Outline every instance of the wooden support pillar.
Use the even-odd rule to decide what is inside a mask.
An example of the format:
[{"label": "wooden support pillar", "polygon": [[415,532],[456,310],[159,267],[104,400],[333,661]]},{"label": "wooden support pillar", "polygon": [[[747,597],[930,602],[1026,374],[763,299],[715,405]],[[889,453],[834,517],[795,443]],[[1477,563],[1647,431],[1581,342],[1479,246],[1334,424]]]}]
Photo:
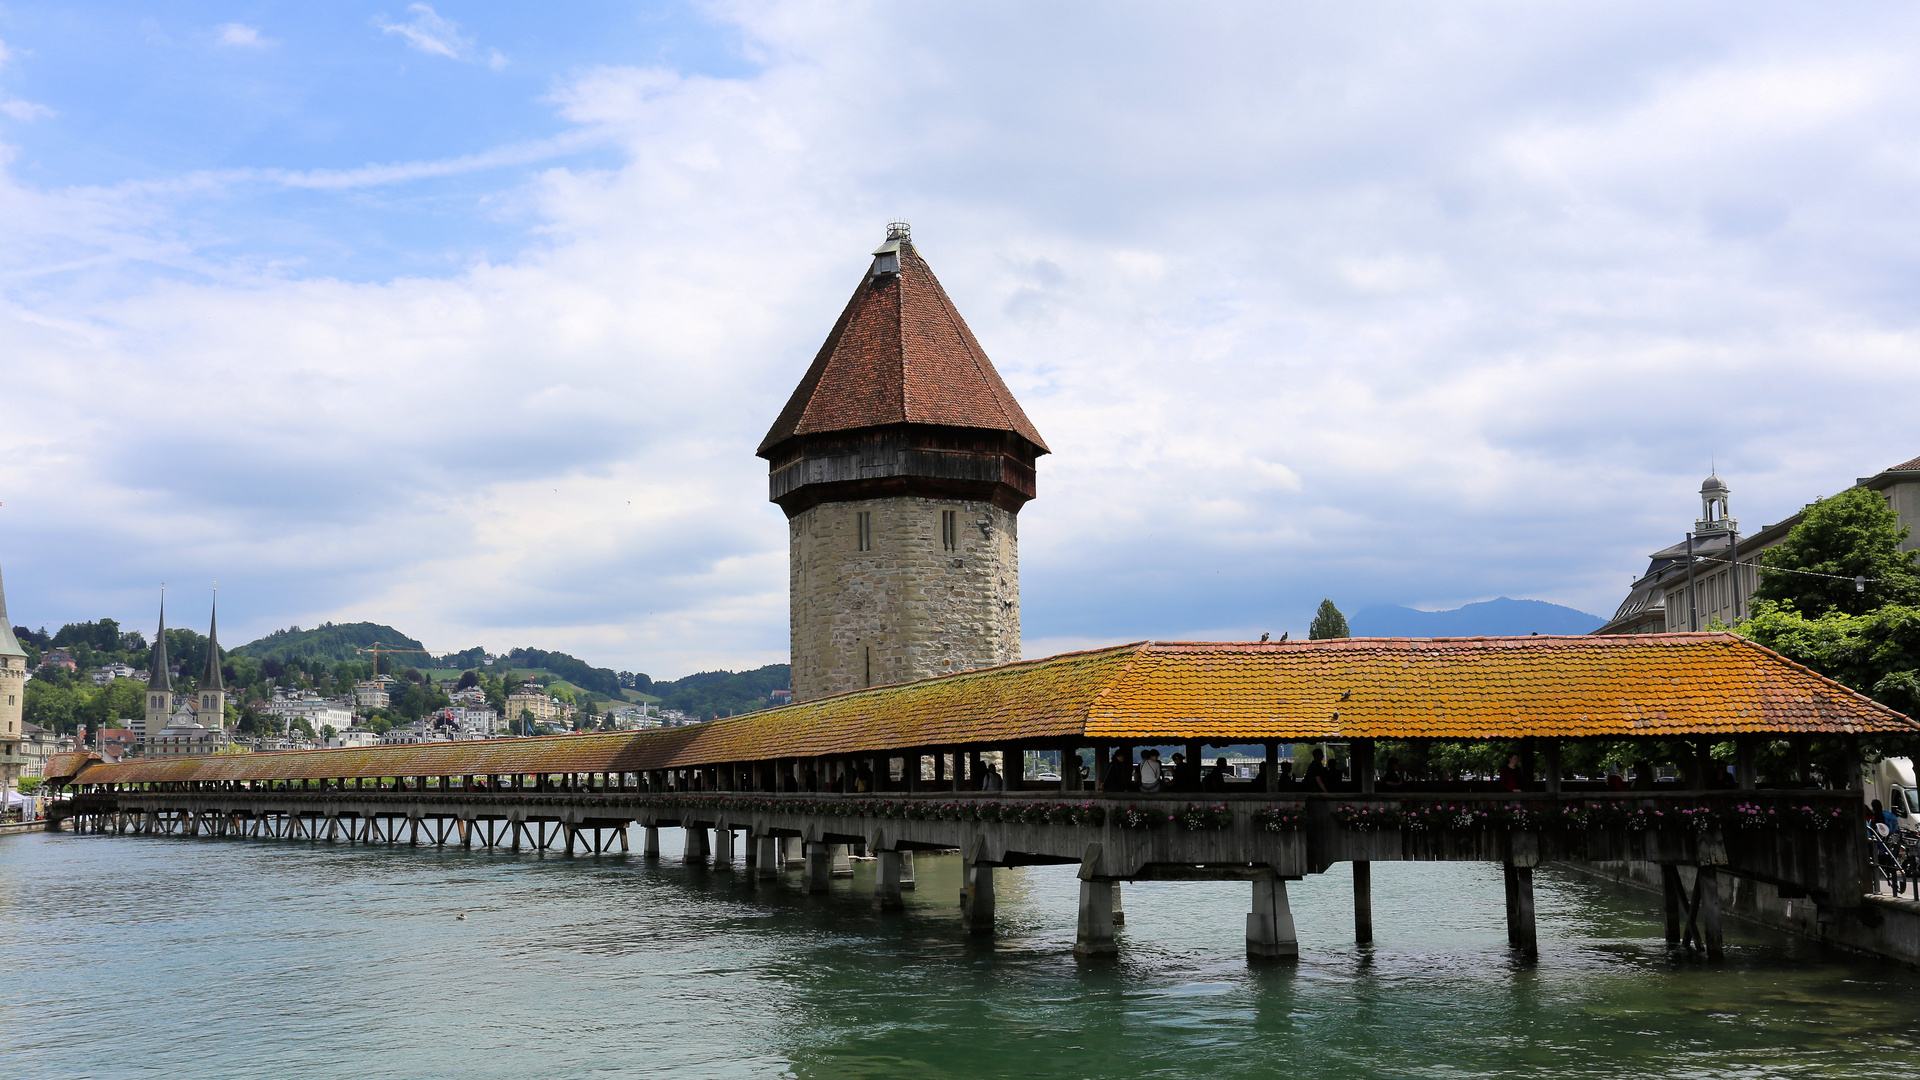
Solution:
[{"label": "wooden support pillar", "polygon": [[806,842],[804,846],[804,867],[801,891],[811,894],[824,894],[829,891],[833,864],[832,845],[818,842]]},{"label": "wooden support pillar", "polygon": [[1264,788],[1267,793],[1277,793],[1279,789],[1279,743],[1275,741],[1269,741],[1264,744],[1265,774]]},{"label": "wooden support pillar", "polygon": [[1199,780],[1203,773],[1204,744],[1200,741],[1188,741],[1185,746],[1185,752],[1188,774],[1192,781],[1190,790],[1199,791]]},{"label": "wooden support pillar", "polygon": [[779,838],[771,835],[754,837],[753,842],[756,852],[756,878],[763,880],[777,879],[782,868]]},{"label": "wooden support pillar", "polygon": [[660,859],[660,833],[657,825],[646,825],[644,829],[642,847],[642,855],[644,859]]},{"label": "wooden support pillar", "polygon": [[1357,860],[1353,862],[1353,893],[1355,932],[1355,941],[1360,944],[1370,944],[1373,940],[1373,914],[1371,888],[1371,865],[1369,861]]},{"label": "wooden support pillar", "polygon": [[1061,745],[1059,752],[1060,756],[1060,790],[1064,793],[1070,793],[1079,789],[1077,774],[1073,761],[1076,747],[1070,743]]},{"label": "wooden support pillar", "polygon": [[881,911],[898,911],[904,908],[901,883],[902,853],[896,850],[876,850],[876,875],[874,908]]},{"label": "wooden support pillar", "polygon": [[713,862],[717,869],[731,870],[734,861],[733,842],[733,832],[731,826],[725,823],[716,823],[713,835]]},{"label": "wooden support pillar", "polygon": [[1545,739],[1542,744],[1542,755],[1544,759],[1544,789],[1546,793],[1558,796],[1561,792],[1561,743],[1556,739]]},{"label": "wooden support pillar", "polygon": [[1298,939],[1284,880],[1276,876],[1252,881],[1252,909],[1246,919],[1246,940],[1247,956],[1250,961],[1285,961],[1298,959]]},{"label": "wooden support pillar", "polygon": [[1693,906],[1698,920],[1699,939],[1708,960],[1720,960],[1724,957],[1719,879],[1716,867],[1703,865],[1697,868],[1694,902]]},{"label": "wooden support pillar", "polygon": [[899,853],[901,862],[900,875],[900,888],[904,891],[915,891],[915,870],[913,853],[909,850],[904,850]]},{"label": "wooden support pillar", "polygon": [[628,826],[624,824],[619,827],[619,844],[621,853],[626,854],[630,851],[629,843]]},{"label": "wooden support pillar", "polygon": [[1005,786],[1008,791],[1020,791],[1024,786],[1025,749],[1017,746],[1003,748],[1001,755],[1002,759],[1001,769]]},{"label": "wooden support pillar", "polygon": [[1756,763],[1757,741],[1756,736],[1742,735],[1735,738],[1736,759],[1735,764],[1736,785],[1739,790],[1752,791],[1757,789],[1757,767]]},{"label": "wooden support pillar", "polygon": [[1079,884],[1080,892],[1078,908],[1077,933],[1074,949],[1075,955],[1085,957],[1111,956],[1117,954],[1113,904],[1114,884],[1108,881],[1094,880],[1082,880]]},{"label": "wooden support pillar", "polygon": [[[1370,739],[1357,739],[1350,745],[1350,755],[1354,776],[1357,782],[1357,790],[1362,793],[1371,793],[1375,792],[1375,742]],[[1356,863],[1356,876],[1359,872],[1359,864]],[[1370,940],[1370,936],[1360,940]]]},{"label": "wooden support pillar", "polygon": [[1121,926],[1125,924],[1125,916],[1123,904],[1122,887],[1121,882],[1115,881],[1112,885],[1112,899],[1113,921],[1116,926]]},{"label": "wooden support pillar", "polygon": [[564,854],[570,858],[575,855],[575,844],[580,830],[571,824],[562,824],[562,829],[564,833],[565,843]]},{"label": "wooden support pillar", "polygon": [[1507,913],[1510,944],[1521,953],[1524,958],[1531,959],[1537,956],[1537,943],[1532,878],[1532,867],[1505,863],[1504,868],[1508,901]]}]

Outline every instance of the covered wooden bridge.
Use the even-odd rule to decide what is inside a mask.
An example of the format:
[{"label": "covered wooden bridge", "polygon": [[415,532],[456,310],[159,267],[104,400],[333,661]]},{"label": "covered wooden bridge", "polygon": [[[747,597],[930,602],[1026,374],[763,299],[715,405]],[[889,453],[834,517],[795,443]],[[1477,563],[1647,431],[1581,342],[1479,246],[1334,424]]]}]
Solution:
[{"label": "covered wooden bridge", "polygon": [[[1297,953],[1285,882],[1352,863],[1357,937],[1371,939],[1370,863],[1385,860],[1484,860],[1504,865],[1510,941],[1525,954],[1534,951],[1532,869],[1547,860],[1643,860],[1667,869],[1669,937],[1719,951],[1717,874],[1745,875],[1842,913],[1858,906],[1866,885],[1857,766],[1861,740],[1920,736],[1915,722],[1734,634],[1711,633],[1578,638],[1370,639],[1269,643],[1138,643],[862,691],[680,729],[101,764],[72,754],[48,770],[74,794],[63,810],[87,830],[176,835],[548,847],[626,850],[629,824],[647,828],[647,853],[657,854],[657,828],[685,828],[687,858],[733,868],[735,833],[746,837],[745,867],[760,878],[780,874],[798,846],[805,887],[821,888],[853,849],[877,856],[876,904],[897,907],[916,851],[958,849],[965,857],[962,917],[971,931],[991,932],[995,867],[1078,862],[1081,890],[1078,953],[1111,953],[1118,882],[1137,880],[1249,880],[1248,955],[1281,959]],[[1374,747],[1383,740],[1417,747],[1421,740],[1499,741],[1523,756],[1519,792],[1488,784],[1412,780],[1381,789]],[[1147,746],[1183,747],[1193,761],[1209,746],[1263,745],[1267,766],[1256,780],[1174,792],[1125,791],[1114,763]],[[1584,740],[1643,740],[1695,763],[1678,782],[1625,791],[1563,779],[1563,750]],[[1344,743],[1352,760],[1352,780],[1309,789],[1280,775],[1281,746]],[[1024,776],[1025,750],[1059,750],[1060,780]],[[1696,867],[1692,897],[1679,888],[1678,866]],[[1731,775],[1710,754],[1731,743]],[[1824,756],[1830,785],[1820,785],[1811,764]]]}]

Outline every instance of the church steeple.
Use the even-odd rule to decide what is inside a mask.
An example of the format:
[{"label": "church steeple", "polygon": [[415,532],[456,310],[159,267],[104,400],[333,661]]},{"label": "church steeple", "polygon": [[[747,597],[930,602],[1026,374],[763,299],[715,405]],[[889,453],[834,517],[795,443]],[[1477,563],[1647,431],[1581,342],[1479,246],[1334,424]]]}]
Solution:
[{"label": "church steeple", "polygon": [[159,624],[151,655],[149,689],[153,691],[171,691],[172,686],[171,681],[165,635],[164,590],[163,585],[160,605]]},{"label": "church steeple", "polygon": [[159,737],[169,724],[172,710],[172,687],[166,643],[166,632],[164,612],[164,585],[162,586],[159,623],[150,661],[151,669],[144,714],[142,738],[150,753],[158,746]]},{"label": "church steeple", "polygon": [[208,660],[200,682],[200,689],[224,690],[220,659],[221,653],[217,638],[217,591],[216,591],[210,623],[209,633]]}]

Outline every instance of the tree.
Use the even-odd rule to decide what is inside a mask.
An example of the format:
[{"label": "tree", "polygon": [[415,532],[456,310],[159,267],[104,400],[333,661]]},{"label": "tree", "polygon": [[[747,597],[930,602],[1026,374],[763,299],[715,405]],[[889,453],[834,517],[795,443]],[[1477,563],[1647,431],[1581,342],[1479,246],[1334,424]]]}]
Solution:
[{"label": "tree", "polygon": [[1344,638],[1351,636],[1347,621],[1330,599],[1324,599],[1320,605],[1309,627],[1309,638],[1313,640]]},{"label": "tree", "polygon": [[[1761,555],[1762,568],[1805,571],[1809,573],[1761,572],[1754,598],[1789,605],[1804,615],[1816,617],[1834,611],[1857,616],[1889,604],[1920,605],[1920,569],[1916,569],[1912,553],[1897,550],[1911,530],[1900,526],[1895,512],[1877,491],[1857,487],[1814,503],[1782,543]],[[1855,576],[1870,579],[1863,592],[1856,588]]]}]

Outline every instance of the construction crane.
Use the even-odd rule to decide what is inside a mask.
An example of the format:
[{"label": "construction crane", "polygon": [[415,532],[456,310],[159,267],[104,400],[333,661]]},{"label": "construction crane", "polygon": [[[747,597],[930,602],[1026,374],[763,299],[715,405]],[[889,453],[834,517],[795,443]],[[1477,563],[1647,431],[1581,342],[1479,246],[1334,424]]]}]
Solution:
[{"label": "construction crane", "polygon": [[399,649],[387,648],[378,642],[374,642],[371,647],[357,648],[356,652],[373,654],[374,674],[376,679],[380,673],[379,668],[380,654],[406,654],[411,653],[427,655],[431,655],[430,650],[418,649]]}]

